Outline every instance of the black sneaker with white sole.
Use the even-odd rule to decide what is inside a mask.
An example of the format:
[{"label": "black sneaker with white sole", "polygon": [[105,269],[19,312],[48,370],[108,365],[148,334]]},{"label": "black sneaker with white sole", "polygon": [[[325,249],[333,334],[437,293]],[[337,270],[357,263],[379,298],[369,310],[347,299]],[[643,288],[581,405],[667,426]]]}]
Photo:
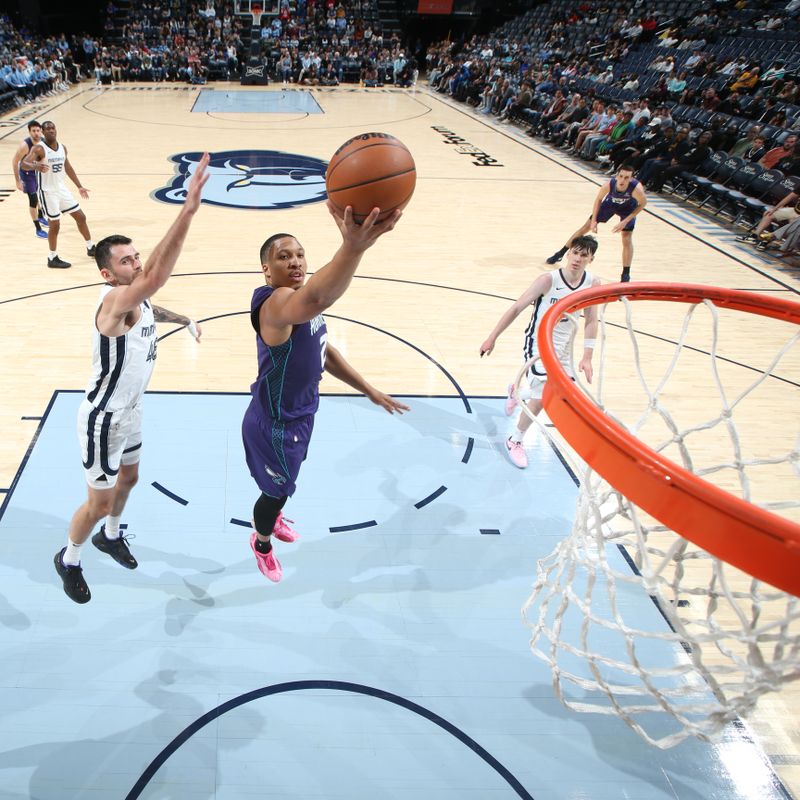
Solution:
[{"label": "black sneaker with white sole", "polygon": [[57,255],[53,258],[48,258],[47,263],[48,268],[64,269],[72,266],[70,262],[67,262],[61,259]]},{"label": "black sneaker with white sole", "polygon": [[65,594],[76,603],[83,604],[87,603],[91,599],[91,595],[88,585],[83,576],[81,565],[74,566],[66,565],[61,560],[66,548],[63,548],[55,554],[54,563],[57,574],[61,577]]},{"label": "black sneaker with white sole", "polygon": [[107,538],[105,534],[105,526],[103,525],[98,533],[93,536],[91,540],[95,547],[104,553],[108,554],[119,564],[128,569],[134,569],[138,566],[138,562],[130,551],[127,542],[127,537],[120,536],[119,538],[113,539]]}]

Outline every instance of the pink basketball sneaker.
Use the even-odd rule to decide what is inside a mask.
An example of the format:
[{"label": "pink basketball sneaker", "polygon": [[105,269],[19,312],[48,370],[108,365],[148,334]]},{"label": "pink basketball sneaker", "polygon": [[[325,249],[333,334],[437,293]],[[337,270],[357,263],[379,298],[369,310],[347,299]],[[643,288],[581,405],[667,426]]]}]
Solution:
[{"label": "pink basketball sneaker", "polygon": [[511,462],[517,467],[523,469],[528,467],[528,459],[523,444],[518,442],[513,442],[510,438],[506,440],[505,445]]},{"label": "pink basketball sneaker", "polygon": [[509,384],[507,396],[505,403],[505,413],[507,416],[511,416],[518,404],[516,390],[514,384]]},{"label": "pink basketball sneaker", "polygon": [[252,532],[250,539],[250,544],[256,559],[259,570],[264,575],[270,580],[277,583],[282,579],[282,569],[280,563],[275,555],[273,550],[266,554],[261,553],[257,550],[255,545],[257,537],[256,533]]},{"label": "pink basketball sneaker", "polygon": [[273,531],[273,535],[277,538],[282,541],[291,543],[300,538],[300,534],[290,527],[287,523],[292,522],[283,516],[282,512],[279,512]]}]

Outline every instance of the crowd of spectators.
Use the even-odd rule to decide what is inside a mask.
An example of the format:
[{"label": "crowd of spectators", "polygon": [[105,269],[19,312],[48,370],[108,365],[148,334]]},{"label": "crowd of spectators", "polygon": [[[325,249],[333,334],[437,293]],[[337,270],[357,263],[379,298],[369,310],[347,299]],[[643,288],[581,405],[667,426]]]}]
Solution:
[{"label": "crowd of spectators", "polygon": [[79,66],[75,63],[71,43],[63,36],[42,38],[33,37],[28,31],[17,31],[6,15],[0,15],[0,112],[19,105],[65,90],[80,79]]},{"label": "crowd of spectators", "polygon": [[[464,43],[441,42],[428,48],[429,86],[473,107],[475,112],[523,127],[526,133],[551,144],[611,175],[623,163],[632,164],[649,193],[672,189],[680,176],[700,169],[714,152],[735,156],[764,170],[778,170],[785,176],[795,176],[800,187],[800,96],[800,35],[785,39],[790,44],[775,57],[775,47],[754,48],[745,34],[796,28],[800,7],[780,13],[757,10],[745,32],[739,19],[725,13],[724,3],[716,3],[672,24],[659,23],[657,13],[642,17],[618,16],[598,40],[569,30],[590,27],[610,11],[600,3],[585,2],[577,12],[562,2],[566,14],[546,31],[510,25],[488,36],[477,36]],[[741,45],[717,52],[710,43],[737,34]],[[769,233],[763,229],[742,239],[764,247]],[[782,221],[800,223],[795,211],[784,203]],[[749,218],[750,227],[764,222]]]}]

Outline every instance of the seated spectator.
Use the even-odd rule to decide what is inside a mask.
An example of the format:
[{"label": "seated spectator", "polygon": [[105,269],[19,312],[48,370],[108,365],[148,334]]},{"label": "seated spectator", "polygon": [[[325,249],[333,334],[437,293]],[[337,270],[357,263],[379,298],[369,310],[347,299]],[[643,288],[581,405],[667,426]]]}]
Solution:
[{"label": "seated spectator", "polygon": [[698,138],[697,143],[684,154],[672,159],[670,166],[655,172],[651,175],[650,182],[647,187],[649,191],[660,192],[667,181],[672,179],[684,171],[695,171],[700,165],[711,153],[711,149],[708,143],[711,138],[711,133],[705,130]]},{"label": "seated spectator", "polygon": [[791,134],[784,139],[783,143],[765,153],[758,162],[762,166],[766,169],[772,169],[782,160],[794,155],[795,146],[799,138],[795,134]]},{"label": "seated spectator", "polygon": [[687,85],[686,76],[687,78],[687,73],[683,71],[676,76],[671,77],[667,83],[667,89],[670,99],[677,100],[685,89]]},{"label": "seated spectator", "polygon": [[631,73],[627,78],[623,86],[623,90],[636,91],[639,89],[639,81],[637,76],[635,73]]},{"label": "seated spectator", "polygon": [[717,110],[722,101],[713,87],[709,87],[703,94],[701,102],[701,106],[705,111],[714,112]]},{"label": "seated spectator", "polygon": [[500,121],[506,121],[509,117],[513,117],[519,114],[524,109],[529,107],[533,98],[532,90],[530,84],[526,81],[522,81],[519,90],[512,96],[499,116]]},{"label": "seated spectator", "polygon": [[760,74],[760,69],[758,65],[752,64],[747,71],[742,72],[734,82],[729,87],[731,91],[742,92],[746,94],[751,94],[759,82]]},{"label": "seated spectator", "polygon": [[799,219],[800,215],[800,192],[790,192],[781,200],[765,212],[754,230],[749,233],[736,237],[738,241],[754,244],[758,244],[762,233],[768,229],[774,223],[786,223]]},{"label": "seated spectator", "polygon": [[[753,139],[749,147],[742,152],[741,153],[741,157],[745,160],[754,163],[758,163],[762,157],[766,154],[767,150],[766,145],[766,141],[763,135],[757,134]],[[731,152],[731,156],[735,153]]]},{"label": "seated spectator", "polygon": [[[775,163],[773,168],[777,169],[787,175],[800,176],[800,143],[795,135],[795,143],[792,150]],[[793,137],[786,137],[788,139]]]},{"label": "seated spectator", "polygon": [[655,148],[655,152],[648,155],[642,162],[636,177],[647,187],[657,173],[667,168],[688,152],[690,145],[688,140],[689,130],[688,126],[682,126],[676,132],[674,137],[663,146]]}]

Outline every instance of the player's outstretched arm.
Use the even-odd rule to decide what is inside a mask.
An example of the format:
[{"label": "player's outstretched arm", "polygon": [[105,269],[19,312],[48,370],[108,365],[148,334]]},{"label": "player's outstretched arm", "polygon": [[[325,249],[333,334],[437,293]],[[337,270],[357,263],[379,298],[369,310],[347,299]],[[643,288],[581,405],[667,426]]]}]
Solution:
[{"label": "player's outstretched arm", "polygon": [[396,400],[390,396],[378,390],[370,384],[350,365],[336,348],[328,344],[326,351],[325,371],[337,378],[356,390],[364,394],[372,402],[382,407],[390,414],[397,412],[401,414],[411,409],[410,407]]},{"label": "player's outstretched arm", "polygon": [[209,158],[207,152],[201,159],[188,187],[187,197],[176,219],[160,242],[156,246],[144,266],[142,275],[129,285],[118,287],[107,295],[103,306],[105,312],[112,316],[120,316],[137,307],[140,303],[154,295],[167,281],[177,261],[195,214],[199,208],[203,188],[208,179],[206,171]]},{"label": "player's outstretched arm", "polygon": [[394,228],[403,213],[398,210],[381,222],[376,221],[381,210],[375,208],[360,225],[353,218],[352,208],[348,206],[342,214],[328,201],[328,208],[342,235],[343,241],[331,260],[310,277],[305,285],[296,290],[275,291],[265,304],[271,327],[279,328],[309,321],[332,305],[348,288],[364,253],[382,236]]},{"label": "player's outstretched arm", "polygon": [[200,324],[185,316],[153,304],[152,308],[156,322],[173,323],[184,326],[199,344],[202,334],[202,329]]},{"label": "player's outstretched arm", "polygon": [[548,291],[553,283],[549,272],[539,276],[517,300],[506,310],[487,339],[480,345],[480,356],[489,355],[493,350],[498,338],[509,326],[523,310],[532,304]]}]

